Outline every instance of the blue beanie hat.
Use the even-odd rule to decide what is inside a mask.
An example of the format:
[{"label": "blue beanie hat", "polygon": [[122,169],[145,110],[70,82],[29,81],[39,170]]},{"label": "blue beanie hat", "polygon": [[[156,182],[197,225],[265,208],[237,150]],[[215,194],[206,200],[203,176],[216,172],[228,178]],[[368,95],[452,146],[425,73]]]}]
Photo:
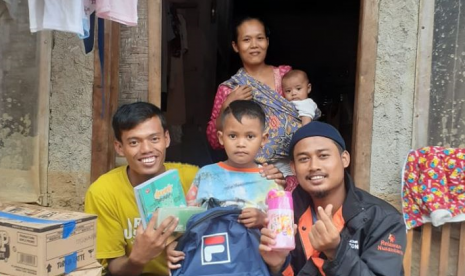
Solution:
[{"label": "blue beanie hat", "polygon": [[313,121],[302,127],[296,131],[291,140],[289,148],[289,156],[293,156],[293,150],[296,144],[301,140],[305,138],[319,136],[328,138],[340,145],[343,150],[346,150],[345,143],[343,139],[338,130],[329,124],[317,121]]}]

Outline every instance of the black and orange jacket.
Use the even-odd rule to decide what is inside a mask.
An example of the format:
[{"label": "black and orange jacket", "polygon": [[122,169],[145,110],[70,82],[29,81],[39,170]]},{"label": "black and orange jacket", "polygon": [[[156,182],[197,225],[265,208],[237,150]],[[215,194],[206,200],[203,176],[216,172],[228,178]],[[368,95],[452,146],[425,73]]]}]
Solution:
[{"label": "black and orange jacket", "polygon": [[313,205],[310,196],[299,186],[293,191],[295,222],[299,228],[296,235],[296,248],[291,253],[291,270],[287,268],[283,275],[291,275],[295,274],[300,276],[307,275],[314,276],[318,275],[333,276],[404,275],[403,268],[403,259],[406,243],[406,229],[401,214],[392,206],[386,202],[360,189],[356,188],[349,175],[346,173],[345,180],[347,195],[342,207],[335,215],[342,222],[340,230],[341,240],[334,260],[328,260],[324,254],[317,252],[317,256],[311,256],[307,257],[309,244],[308,231],[312,224],[311,213],[308,208]]}]

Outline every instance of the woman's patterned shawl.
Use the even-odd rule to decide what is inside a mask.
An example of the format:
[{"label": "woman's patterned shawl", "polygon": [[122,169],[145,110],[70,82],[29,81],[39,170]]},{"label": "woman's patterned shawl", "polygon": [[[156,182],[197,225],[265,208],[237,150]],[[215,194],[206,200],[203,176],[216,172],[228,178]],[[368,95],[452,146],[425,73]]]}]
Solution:
[{"label": "woman's patterned shawl", "polygon": [[290,140],[297,129],[301,127],[301,122],[298,116],[298,112],[292,103],[288,101],[277,92],[266,85],[256,80],[247,74],[242,67],[236,74],[222,84],[233,89],[239,85],[249,85],[252,89],[253,100],[261,106],[266,116],[266,122],[269,136],[268,141],[256,157],[257,163],[271,162],[288,157],[288,151]]}]

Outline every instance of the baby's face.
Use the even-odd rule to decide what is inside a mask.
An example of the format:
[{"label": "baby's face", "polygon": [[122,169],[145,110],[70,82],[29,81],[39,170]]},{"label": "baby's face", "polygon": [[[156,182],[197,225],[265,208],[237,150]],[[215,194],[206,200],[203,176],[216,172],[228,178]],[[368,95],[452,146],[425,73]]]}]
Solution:
[{"label": "baby's face", "polygon": [[300,75],[301,74],[293,76],[283,79],[282,86],[285,98],[290,101],[301,100],[307,99],[309,94],[311,90],[311,85],[307,79],[304,76]]}]

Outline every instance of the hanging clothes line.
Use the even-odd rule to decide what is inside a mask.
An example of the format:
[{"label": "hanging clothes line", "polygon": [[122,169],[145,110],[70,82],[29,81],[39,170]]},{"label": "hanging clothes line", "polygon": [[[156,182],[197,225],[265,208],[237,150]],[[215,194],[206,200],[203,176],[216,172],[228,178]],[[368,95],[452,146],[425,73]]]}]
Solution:
[{"label": "hanging clothes line", "polygon": [[76,33],[82,39],[87,38],[90,33],[90,15],[95,12],[97,17],[113,21],[130,26],[137,26],[138,14],[137,8],[138,0],[44,0],[28,0],[29,10],[30,28],[31,32],[35,32],[43,30],[53,30]]}]

